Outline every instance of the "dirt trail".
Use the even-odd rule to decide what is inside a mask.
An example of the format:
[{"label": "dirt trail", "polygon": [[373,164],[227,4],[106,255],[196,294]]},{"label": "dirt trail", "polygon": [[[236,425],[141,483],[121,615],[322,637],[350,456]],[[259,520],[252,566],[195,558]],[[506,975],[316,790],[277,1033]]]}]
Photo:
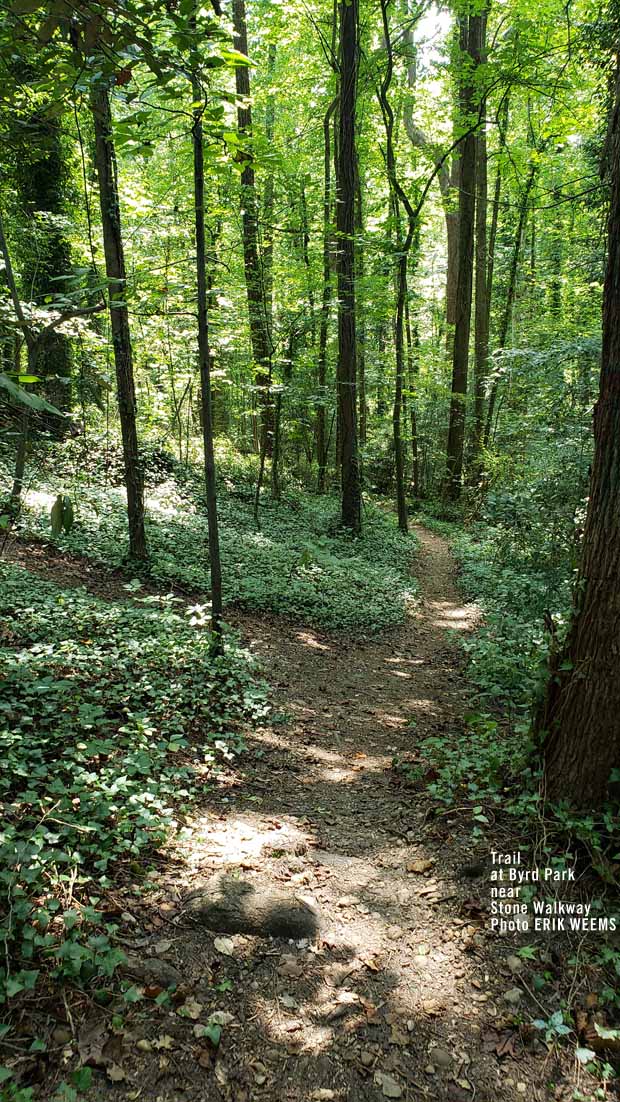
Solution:
[{"label": "dirt trail", "polygon": [[[179,970],[189,1012],[138,1003],[121,1060],[127,1080],[91,1091],[90,1098],[256,1102],[379,1102],[384,1098],[487,1101],[543,1098],[541,1059],[521,1053],[513,1031],[500,1064],[501,1023],[515,1011],[502,998],[516,983],[505,962],[512,948],[486,936],[477,903],[488,903],[488,882],[463,879],[461,864],[489,855],[471,850],[471,821],[448,815],[426,822],[424,802],[400,782],[392,767],[393,757],[411,752],[418,737],[460,727],[468,706],[462,652],[452,632],[469,632],[477,625],[477,609],[463,604],[454,583],[454,565],[445,540],[420,527],[417,532],[421,547],[414,568],[420,587],[420,606],[408,622],[388,639],[349,644],[275,618],[236,614],[231,617],[262,661],[274,693],[275,721],[251,734],[238,771],[208,795],[160,871],[158,892],[138,907],[126,902],[135,924],[126,929],[126,946],[144,960],[152,956]],[[294,942],[212,932],[185,924],[180,903],[188,888],[222,870],[257,887],[287,887],[312,900],[322,915],[319,941]],[[225,1014],[218,1053],[198,1034],[213,1012]]]}]

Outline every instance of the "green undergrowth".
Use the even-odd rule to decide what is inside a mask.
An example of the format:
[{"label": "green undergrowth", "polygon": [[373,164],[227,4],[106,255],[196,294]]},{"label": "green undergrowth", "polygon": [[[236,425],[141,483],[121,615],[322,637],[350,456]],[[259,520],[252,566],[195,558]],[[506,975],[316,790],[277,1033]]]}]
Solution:
[{"label": "green undergrowth", "polygon": [[474,635],[461,641],[468,656],[468,676],[474,690],[473,700],[477,708],[500,710],[512,725],[517,725],[526,719],[545,679],[547,644],[544,623],[545,611],[550,613],[559,632],[565,627],[570,605],[571,563],[566,561],[561,568],[552,568],[538,547],[520,549],[504,528],[478,523],[465,528],[428,518],[424,523],[447,536],[459,570],[459,586],[464,595],[479,606],[483,614],[483,623]]},{"label": "green undergrowth", "polygon": [[102,1000],[122,955],[115,940],[116,929],[98,909],[106,890],[123,882],[141,882],[149,866],[149,854],[176,826],[198,790],[204,792],[222,754],[227,758],[241,750],[243,726],[266,714],[265,688],[257,678],[251,657],[230,637],[223,656],[214,658],[200,609],[186,610],[173,598],[134,598],[107,604],[78,589],[62,590],[15,565],[0,565],[0,791],[4,811],[0,842],[0,1000],[5,1004],[0,1039],[10,1031],[32,991],[36,997],[64,981],[86,986]]},{"label": "green undergrowth", "polygon": [[429,738],[420,743],[417,758],[396,764],[410,782],[425,788],[431,796],[447,806],[467,804],[479,831],[489,820],[489,807],[511,815],[531,817],[540,813],[540,756],[530,734],[532,710],[546,680],[547,641],[544,629],[544,613],[550,611],[560,632],[569,612],[571,569],[550,564],[542,535],[530,531],[529,543],[515,526],[477,522],[468,526],[426,516],[423,523],[447,538],[458,567],[458,584],[465,598],[475,602],[482,612],[482,623],[474,633],[457,639],[467,656],[470,711],[463,717],[460,730]]},{"label": "green undergrowth", "polygon": [[[224,453],[220,477],[219,516],[225,604],[278,613],[326,629],[362,635],[383,631],[402,621],[416,589],[409,570],[416,540],[399,533],[393,515],[368,504],[364,511],[364,534],[357,539],[337,527],[338,501],[328,497],[316,497],[291,486],[277,503],[266,492],[261,504],[259,529],[253,517],[253,465]],[[30,484],[21,522],[24,533],[54,540],[58,545],[110,566],[121,565],[126,553],[126,519],[123,490],[115,485],[102,490],[83,477],[78,481],[60,466]],[[151,577],[165,585],[178,585],[191,592],[207,594],[209,585],[207,527],[200,467],[180,471],[173,465],[147,484],[147,526]],[[67,494],[72,500],[75,519],[71,532],[52,537],[50,525],[50,507],[58,493]]]},{"label": "green undergrowth", "polygon": [[497,814],[519,820],[521,830],[535,835],[544,826],[545,844],[549,856],[576,844],[590,866],[604,881],[617,887],[620,844],[619,807],[609,804],[598,814],[576,814],[565,806],[543,805],[540,793],[541,748],[534,743],[531,729],[533,712],[546,683],[548,642],[544,626],[545,615],[552,617],[559,637],[567,626],[574,566],[570,539],[564,541],[564,555],[545,533],[544,526],[489,523],[462,525],[425,516],[423,523],[447,538],[458,565],[458,584],[464,596],[479,605],[483,618],[478,630],[467,636],[456,635],[467,656],[470,709],[457,728],[419,741],[415,754],[394,763],[405,779],[447,807],[465,807],[471,812],[474,834],[482,835]]}]

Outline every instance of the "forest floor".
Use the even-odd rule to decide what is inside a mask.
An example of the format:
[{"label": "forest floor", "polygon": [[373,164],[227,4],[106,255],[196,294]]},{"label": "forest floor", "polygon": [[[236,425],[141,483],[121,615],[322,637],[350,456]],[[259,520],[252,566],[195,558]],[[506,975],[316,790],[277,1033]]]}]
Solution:
[{"label": "forest floor", "polygon": [[[379,1102],[384,1098],[460,1102],[577,1097],[572,1059],[544,1046],[528,1022],[541,1015],[512,937],[500,938],[488,930],[490,848],[514,848],[513,838],[473,838],[470,810],[429,814],[429,800],[402,784],[392,759],[413,753],[418,737],[461,729],[468,706],[468,689],[458,635],[475,630],[480,612],[459,598],[452,559],[445,539],[418,527],[419,550],[414,567],[421,594],[416,610],[403,627],[380,639],[351,643],[277,618],[234,612],[228,618],[259,656],[272,689],[274,712],[268,724],[247,733],[247,751],[209,792],[166,851],[157,874],[158,890],[140,899],[118,896],[123,946],[134,960],[147,997],[128,1007],[122,1023],[94,1005],[86,1020],[56,1031],[68,1069],[79,1058],[109,1073],[95,1076],[86,1098],[250,1102]],[[296,941],[206,929],[190,922],[182,904],[188,892],[221,873],[244,881],[259,894],[283,889],[310,902],[320,915],[319,934]],[[107,597],[128,599],[119,579],[73,557],[14,543],[10,556],[64,586],[79,584]],[[171,980],[179,984],[172,1003],[156,1005],[154,996]]]}]

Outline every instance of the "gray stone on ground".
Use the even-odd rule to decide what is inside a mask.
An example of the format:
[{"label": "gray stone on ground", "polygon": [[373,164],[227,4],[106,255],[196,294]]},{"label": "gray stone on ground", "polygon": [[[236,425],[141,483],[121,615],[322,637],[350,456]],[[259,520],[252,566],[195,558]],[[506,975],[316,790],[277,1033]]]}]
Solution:
[{"label": "gray stone on ground", "polygon": [[319,915],[317,909],[290,891],[286,891],[268,884],[256,884],[234,878],[225,873],[213,877],[191,893],[184,901],[184,915],[197,923],[217,932],[250,934],[256,936],[292,939],[315,938],[319,929]]}]

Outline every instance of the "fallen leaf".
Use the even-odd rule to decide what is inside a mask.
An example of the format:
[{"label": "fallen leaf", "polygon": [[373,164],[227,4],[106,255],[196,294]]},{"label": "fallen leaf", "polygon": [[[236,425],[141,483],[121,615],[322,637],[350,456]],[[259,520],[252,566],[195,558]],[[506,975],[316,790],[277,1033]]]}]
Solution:
[{"label": "fallen leaf", "polygon": [[99,1023],[93,1027],[81,1033],[78,1038],[78,1050],[81,1064],[85,1066],[98,1067],[104,1066],[106,1062],[103,1053],[103,1049],[110,1036],[105,1026]]},{"label": "fallen leaf", "polygon": [[277,971],[280,976],[294,978],[300,978],[304,973],[303,965],[292,955],[283,955],[279,965]]},{"label": "fallen leaf", "polygon": [[172,1050],[174,1046],[174,1039],[169,1035],[165,1034],[157,1038],[153,1043],[153,1047],[159,1050]]},{"label": "fallen leaf", "polygon": [[417,874],[422,874],[428,871],[435,865],[435,859],[425,859],[419,858],[409,862],[406,866],[406,871]]},{"label": "fallen leaf", "polygon": [[216,951],[226,956],[234,957],[235,947],[233,940],[229,938],[215,938],[213,944]]},{"label": "fallen leaf", "polygon": [[219,1059],[215,1065],[215,1078],[221,1086],[227,1086],[228,1082],[228,1072],[226,1067]]},{"label": "fallen leaf", "polygon": [[112,1063],[107,1069],[107,1075],[112,1082],[120,1082],[126,1079],[126,1075],[124,1069],[117,1064]]},{"label": "fallen leaf", "polygon": [[209,1023],[214,1023],[223,1026],[229,1025],[235,1020],[235,1016],[231,1013],[224,1011],[217,1011],[209,1015]]},{"label": "fallen leaf", "polygon": [[200,1016],[203,1010],[203,1005],[197,1002],[193,997],[189,997],[185,1001],[183,1005],[178,1009],[177,1013],[181,1016],[196,1021]]},{"label": "fallen leaf", "polygon": [[375,973],[380,971],[380,962],[378,956],[364,956],[359,958],[366,968]]}]

